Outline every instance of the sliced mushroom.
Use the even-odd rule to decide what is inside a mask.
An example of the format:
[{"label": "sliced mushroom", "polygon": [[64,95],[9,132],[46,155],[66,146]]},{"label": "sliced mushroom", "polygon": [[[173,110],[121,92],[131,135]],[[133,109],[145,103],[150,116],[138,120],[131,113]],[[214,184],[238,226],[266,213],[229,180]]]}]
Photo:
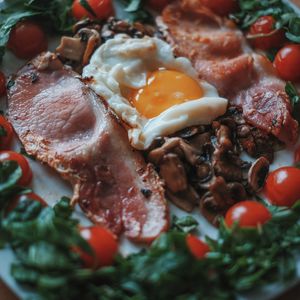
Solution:
[{"label": "sliced mushroom", "polygon": [[194,210],[195,205],[186,198],[184,194],[183,196],[179,194],[174,194],[167,190],[166,193],[166,197],[175,205],[179,208],[187,212],[192,212],[193,208]]},{"label": "sliced mushroom", "polygon": [[190,184],[185,191],[183,191],[176,193],[172,193],[169,191],[167,191],[167,196],[169,199],[171,201],[178,207],[187,212],[191,212],[198,203],[200,198],[198,194],[195,190]]},{"label": "sliced mushroom", "polygon": [[208,143],[210,143],[211,136],[211,132],[209,131],[210,132],[206,132],[199,134],[198,134],[194,136],[190,139],[189,140],[190,144],[194,147],[199,150],[201,150],[204,145]]},{"label": "sliced mushroom", "polygon": [[228,204],[228,202],[231,202],[231,197],[230,192],[227,186],[226,182],[223,178],[219,176],[214,178],[210,186],[209,185],[209,190],[211,197],[207,197],[203,196],[204,205],[212,209],[217,210],[223,210],[227,208]]},{"label": "sliced mushroom", "polygon": [[84,66],[88,64],[91,56],[96,48],[101,42],[101,38],[99,32],[94,29],[87,28],[83,28],[79,30],[75,36],[76,37],[80,37],[83,42],[86,42],[86,46],[85,51],[83,55],[82,64]]},{"label": "sliced mushroom", "polygon": [[[217,226],[219,225],[219,219],[222,214],[220,214],[222,213],[211,209],[205,205],[205,201],[200,201],[200,212],[212,225]],[[209,195],[207,195],[206,198],[209,198]]]},{"label": "sliced mushroom", "polygon": [[201,152],[197,149],[186,142],[182,139],[180,139],[179,144],[180,149],[183,151],[186,161],[190,163],[193,166],[201,162],[201,160],[200,156]]},{"label": "sliced mushroom", "polygon": [[89,60],[95,49],[101,42],[100,34],[94,29],[87,28],[83,28],[78,31],[74,37],[65,37],[67,36],[62,37],[60,45],[57,47],[56,51],[63,59],[74,61],[84,66],[88,64]]},{"label": "sliced mushroom", "polygon": [[227,151],[232,149],[233,148],[233,144],[231,138],[231,132],[230,128],[224,125],[221,125],[219,129],[217,130],[216,134],[217,136],[218,146],[222,152],[227,152]]},{"label": "sliced mushroom", "polygon": [[210,180],[212,176],[212,169],[210,164],[206,162],[205,163],[199,164],[196,167],[196,173],[198,178],[201,183],[206,182]]},{"label": "sliced mushroom", "polygon": [[80,40],[82,39],[78,37],[77,38],[73,37],[70,37],[64,36],[61,38],[61,42],[59,46],[57,47],[56,52],[62,57],[66,59],[74,61],[79,62],[82,60],[86,46],[86,44]]},{"label": "sliced mushroom", "polygon": [[241,183],[237,182],[230,182],[232,183],[228,183],[227,186],[229,190],[230,195],[232,200],[235,200],[230,203],[226,202],[229,204],[234,204],[234,202],[237,202],[246,199],[247,195],[246,191],[244,187]]},{"label": "sliced mushroom", "polygon": [[184,167],[181,161],[176,154],[171,153],[164,155],[164,156],[159,166],[160,170],[159,173],[161,177],[165,182],[167,188],[173,193],[175,193],[186,190],[188,186],[186,174]]},{"label": "sliced mushroom", "polygon": [[168,153],[174,148],[178,146],[180,141],[180,138],[168,138],[164,144],[160,147],[153,150],[149,152],[148,156],[148,160],[156,165],[159,164],[164,155]]},{"label": "sliced mushroom", "polygon": [[225,160],[219,160],[215,161],[213,165],[215,173],[217,176],[221,176],[228,181],[236,181],[241,182],[243,179],[243,171],[241,167],[230,161],[223,159]]},{"label": "sliced mushroom", "polygon": [[254,162],[249,170],[248,175],[248,183],[251,188],[254,192],[257,192],[261,190],[264,184],[269,171],[269,167],[270,163],[265,157],[261,157]]},{"label": "sliced mushroom", "polygon": [[73,33],[76,34],[80,29],[84,28],[88,28],[97,30],[99,33],[102,27],[98,22],[90,19],[83,19],[74,24],[72,28]]}]

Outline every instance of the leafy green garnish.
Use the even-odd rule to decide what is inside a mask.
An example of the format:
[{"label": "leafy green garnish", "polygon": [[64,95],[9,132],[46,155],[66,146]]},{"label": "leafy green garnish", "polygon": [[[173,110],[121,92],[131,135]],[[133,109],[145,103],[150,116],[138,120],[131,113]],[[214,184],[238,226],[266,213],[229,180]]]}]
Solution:
[{"label": "leafy green garnish", "polygon": [[13,161],[3,161],[5,162],[0,162],[0,211],[4,206],[8,200],[7,198],[12,194],[18,192],[21,188],[16,185],[18,181],[22,175],[22,171],[17,162]]},{"label": "leafy green garnish", "polygon": [[95,17],[96,17],[96,15],[92,8],[89,4],[87,0],[80,0],[80,3],[82,7],[83,7],[91,14]]},{"label": "leafy green garnish", "polygon": [[141,9],[142,5],[142,0],[133,0],[129,1],[128,5],[125,9],[125,11],[130,12],[136,12]]},{"label": "leafy green garnish", "polygon": [[294,10],[288,5],[281,0],[239,0],[240,11],[232,15],[231,14],[231,18],[236,21],[241,28],[245,30],[249,28],[259,17],[264,16],[270,15],[274,17],[276,21],[275,27],[276,29],[283,28],[286,30],[286,37],[291,41],[296,43],[300,43],[300,18]]},{"label": "leafy green garnish", "polygon": [[4,127],[0,125],[0,137],[8,136],[7,135],[7,133]]},{"label": "leafy green garnish", "polygon": [[153,22],[153,18],[149,12],[144,8],[144,6],[146,2],[145,0],[118,0],[119,3],[124,6],[124,11],[127,12],[127,19],[132,22],[136,21],[147,22]]},{"label": "leafy green garnish", "polygon": [[9,37],[10,32],[15,25],[20,21],[26,19],[33,18],[44,24],[45,27],[52,31],[61,33],[65,32],[69,32],[74,21],[70,13],[70,10],[73,0],[54,0],[50,1],[46,0],[5,0],[0,3],[0,61],[2,60]]},{"label": "leafy green garnish", "polygon": [[181,231],[179,232],[189,233],[197,229],[199,224],[197,220],[193,217],[191,216],[187,216],[180,218],[174,215],[172,219],[172,225],[171,229]]},{"label": "leafy green garnish", "polygon": [[267,50],[266,53],[267,58],[272,62],[275,60],[276,55],[278,51],[278,49],[274,48]]},{"label": "leafy green garnish", "polygon": [[287,82],[285,87],[285,91],[289,97],[293,110],[293,117],[300,122],[300,96],[297,90],[293,84],[291,83],[293,82]]},{"label": "leafy green garnish", "polygon": [[24,147],[21,147],[19,153],[33,160],[35,160],[35,157],[27,153],[27,152]]},{"label": "leafy green garnish", "polygon": [[126,300],[133,299],[179,299],[236,299],[237,294],[271,282],[288,280],[295,275],[296,258],[300,245],[300,201],[290,208],[268,206],[273,215],[271,221],[257,229],[245,229],[235,226],[229,230],[221,219],[218,239],[206,238],[211,250],[202,260],[196,260],[187,247],[186,235],[197,228],[198,222],[193,217],[174,218],[171,231],[163,234],[147,249],[126,257],[118,256],[114,265],[96,270],[84,269],[77,248],[92,254],[89,245],[83,240],[78,231],[78,221],[72,217],[73,210],[70,205],[68,198],[63,198],[53,207],[44,207],[37,201],[27,200],[21,202],[11,213],[4,213],[7,205],[20,191],[17,183],[21,175],[21,170],[15,162],[2,162],[0,166],[0,197],[1,201],[0,212],[0,246],[10,245],[19,260],[12,265],[11,274],[19,283],[31,287],[36,293],[38,299],[54,300],[58,299],[73,300],[81,298],[88,299]]}]

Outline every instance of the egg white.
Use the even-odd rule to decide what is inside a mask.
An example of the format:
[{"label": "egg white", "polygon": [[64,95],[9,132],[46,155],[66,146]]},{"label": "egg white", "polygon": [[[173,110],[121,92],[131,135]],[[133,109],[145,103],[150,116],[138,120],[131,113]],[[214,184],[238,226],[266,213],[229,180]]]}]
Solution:
[{"label": "egg white", "polygon": [[[206,125],[211,123],[215,119],[226,112],[228,102],[227,99],[219,97],[216,89],[211,85],[206,82],[199,80],[196,73],[188,59],[181,57],[175,58],[171,46],[157,38],[144,37],[143,39],[131,38],[126,35],[122,34],[108,41],[98,48],[93,55],[89,64],[83,69],[83,77],[89,78],[88,82],[93,90],[99,95],[106,100],[111,109],[131,128],[128,131],[129,139],[133,147],[142,150],[148,148],[156,137],[170,135],[177,131],[193,125]],[[181,72],[195,79],[203,89],[204,95],[199,99],[189,101],[181,104],[175,105],[166,110],[156,117],[149,119],[141,115],[122,94],[126,89],[138,89],[146,86],[148,74],[162,68]]]}]

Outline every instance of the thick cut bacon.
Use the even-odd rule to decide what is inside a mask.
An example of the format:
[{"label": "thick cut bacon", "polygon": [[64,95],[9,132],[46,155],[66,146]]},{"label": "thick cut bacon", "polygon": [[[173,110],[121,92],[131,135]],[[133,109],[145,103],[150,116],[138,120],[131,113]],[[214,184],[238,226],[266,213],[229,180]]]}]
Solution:
[{"label": "thick cut bacon", "polygon": [[256,54],[249,48],[243,35],[230,20],[219,18],[201,4],[201,1],[193,0],[181,0],[169,5],[164,10],[162,16],[156,20],[166,35],[166,39],[173,45],[177,55],[188,57],[192,62],[201,79],[205,80],[214,85],[222,96],[228,98],[231,104],[242,108],[245,119],[252,125],[268,133],[272,134],[285,143],[295,143],[298,135],[298,123],[291,117],[291,106],[288,98],[284,90],[285,83],[277,78],[272,67],[261,55]]},{"label": "thick cut bacon", "polygon": [[120,125],[96,95],[80,80],[78,75],[69,69],[64,67],[53,54],[47,52],[22,68],[13,79],[14,83],[8,92],[9,117],[27,152],[55,169],[72,184],[74,191],[73,201],[78,202],[89,218],[94,222],[110,228],[114,233],[119,234],[124,231],[127,237],[138,242],[148,242],[152,240],[168,227],[168,211],[161,182],[151,165],[146,165],[141,154],[135,151],[130,147],[125,130]]}]

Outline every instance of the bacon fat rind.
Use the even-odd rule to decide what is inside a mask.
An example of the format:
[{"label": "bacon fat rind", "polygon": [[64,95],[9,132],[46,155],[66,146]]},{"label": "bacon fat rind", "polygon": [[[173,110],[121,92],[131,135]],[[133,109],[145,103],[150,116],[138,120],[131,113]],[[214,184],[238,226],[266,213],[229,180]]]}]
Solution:
[{"label": "bacon fat rind", "polygon": [[261,55],[255,54],[247,44],[245,37],[230,20],[221,18],[215,15],[201,4],[201,1],[193,0],[184,0],[175,2],[165,8],[161,16],[156,20],[168,42],[173,45],[175,53],[179,56],[184,56],[190,59],[200,78],[214,85],[222,96],[228,98],[231,104],[242,108],[244,117],[248,123],[266,132],[275,136],[280,140],[288,144],[294,144],[298,137],[298,124],[291,114],[292,109],[289,99],[285,92],[285,83],[277,77],[271,64]]},{"label": "bacon fat rind", "polygon": [[98,96],[82,82],[77,74],[62,65],[54,54],[46,53],[23,67],[13,79],[12,84],[8,91],[9,117],[17,133],[27,152],[57,170],[60,175],[71,183],[74,189],[73,202],[78,202],[85,213],[93,222],[107,227],[117,234],[124,232],[127,237],[138,242],[150,242],[168,228],[168,211],[162,183],[151,165],[146,165],[141,154],[131,148],[128,141],[127,134]]}]

